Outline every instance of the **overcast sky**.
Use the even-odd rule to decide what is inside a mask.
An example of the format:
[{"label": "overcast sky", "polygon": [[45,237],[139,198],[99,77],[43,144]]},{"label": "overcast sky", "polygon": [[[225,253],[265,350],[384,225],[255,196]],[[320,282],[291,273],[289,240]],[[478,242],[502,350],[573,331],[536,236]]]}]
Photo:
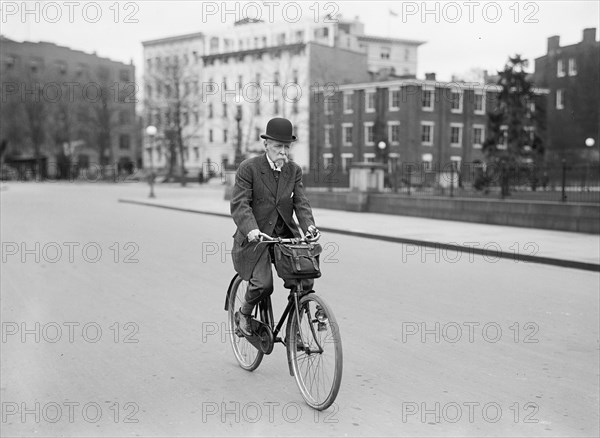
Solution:
[{"label": "overcast sky", "polygon": [[[418,77],[423,78],[425,72],[436,72],[439,80],[450,80],[451,74],[463,74],[474,68],[488,69],[491,73],[501,68],[509,55],[519,53],[531,60],[546,53],[547,36],[560,35],[562,46],[581,41],[583,28],[599,27],[600,3],[596,0],[584,1],[497,1],[418,2],[406,1],[382,2],[365,1],[349,2],[302,2],[302,17],[313,17],[317,10],[322,14],[336,10],[349,19],[358,16],[365,24],[366,34],[427,41],[418,49]],[[96,2],[25,2],[29,12],[25,16],[21,1],[2,1],[1,33],[14,40],[48,41],[125,62],[133,60],[141,74],[142,58],[142,41],[187,33],[218,30],[230,25],[246,11],[248,15],[256,16],[258,8],[245,6],[249,2],[227,2],[227,8],[234,12],[223,17],[222,2],[176,1]],[[293,2],[254,2],[259,8],[265,22],[283,20],[286,16],[293,19],[296,13]]]}]

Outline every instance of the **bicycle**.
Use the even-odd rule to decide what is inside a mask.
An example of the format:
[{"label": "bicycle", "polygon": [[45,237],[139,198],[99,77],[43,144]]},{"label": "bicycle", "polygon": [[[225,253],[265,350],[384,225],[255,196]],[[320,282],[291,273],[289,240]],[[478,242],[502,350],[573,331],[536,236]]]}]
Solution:
[{"label": "bicycle", "polygon": [[[308,405],[317,410],[326,410],[334,401],[340,388],[343,364],[342,344],[337,322],[329,305],[313,291],[303,291],[301,280],[295,278],[295,285],[290,289],[287,305],[276,326],[270,296],[265,298],[255,307],[252,317],[252,336],[246,338],[238,327],[238,310],[245,294],[248,282],[243,280],[237,273],[231,281],[227,293],[225,309],[228,313],[228,321],[229,335],[235,357],[242,369],[253,372],[260,364],[264,356],[271,353],[275,343],[283,343],[286,347],[290,375],[294,377],[302,396]],[[260,243],[279,245],[309,245],[319,240],[320,234],[312,238],[273,238],[265,234],[261,233],[263,239]],[[286,331],[284,340],[278,334],[286,322]]]}]

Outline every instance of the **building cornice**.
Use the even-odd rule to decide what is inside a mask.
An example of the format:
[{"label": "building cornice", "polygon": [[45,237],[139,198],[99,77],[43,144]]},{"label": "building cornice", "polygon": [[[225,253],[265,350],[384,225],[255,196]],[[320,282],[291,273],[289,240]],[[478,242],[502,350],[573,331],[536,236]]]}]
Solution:
[{"label": "building cornice", "polygon": [[295,44],[282,45],[239,51],[233,51],[201,56],[205,64],[217,60],[223,60],[232,57],[242,57],[248,55],[261,55],[265,53],[275,53],[284,51],[297,52],[302,50],[307,45],[304,43],[293,43]]},{"label": "building cornice", "polygon": [[[502,88],[498,85],[494,84],[468,83],[464,82],[447,82],[413,79],[403,79],[397,80],[355,83],[349,84],[338,84],[337,91],[355,91],[369,89],[380,88],[397,89],[404,86],[421,86],[430,88],[449,88],[465,90],[470,90],[499,92]],[[532,88],[534,94],[549,94],[549,90],[544,88]],[[323,92],[325,88],[320,86],[315,88],[315,92]]]},{"label": "building cornice", "polygon": [[198,32],[197,33],[193,33],[175,36],[156,39],[152,40],[142,41],[142,45],[145,47],[154,45],[158,45],[166,43],[176,42],[195,39],[202,39],[205,37],[205,33]]},{"label": "building cornice", "polygon": [[369,35],[359,35],[357,37],[358,41],[374,42],[381,43],[398,43],[418,46],[426,43],[426,41],[411,40],[405,39],[389,38],[377,36]]}]

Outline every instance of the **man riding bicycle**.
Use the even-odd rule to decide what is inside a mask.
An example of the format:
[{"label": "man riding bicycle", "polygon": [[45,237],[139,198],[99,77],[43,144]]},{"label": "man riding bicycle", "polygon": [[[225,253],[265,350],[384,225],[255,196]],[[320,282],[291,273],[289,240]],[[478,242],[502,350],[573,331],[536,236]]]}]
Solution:
[{"label": "man riding bicycle", "polygon": [[[239,310],[239,329],[247,336],[252,336],[251,315],[255,305],[273,292],[273,281],[270,252],[267,246],[258,245],[262,233],[275,237],[301,237],[291,215],[295,212],[301,229],[312,236],[318,233],[310,206],[304,190],[301,167],[289,160],[290,145],[296,140],[291,122],[284,118],[273,118],[267,124],[266,133],[260,136],[264,140],[265,154],[245,160],[240,165],[236,174],[230,206],[232,216],[237,228],[235,233],[232,254],[234,268],[241,278],[248,281],[248,285],[244,300]],[[304,279],[302,285],[303,290],[308,291],[312,290],[314,279]],[[292,288],[294,283],[286,280],[283,287]]]}]

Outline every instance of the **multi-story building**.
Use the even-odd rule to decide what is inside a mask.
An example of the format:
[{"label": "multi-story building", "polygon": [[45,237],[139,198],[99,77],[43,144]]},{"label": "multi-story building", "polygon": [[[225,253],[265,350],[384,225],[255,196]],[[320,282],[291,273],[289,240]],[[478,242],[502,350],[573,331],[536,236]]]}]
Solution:
[{"label": "multi-story building", "polygon": [[[572,163],[592,160],[598,162],[599,158],[598,148],[599,144],[600,114],[598,103],[600,99],[600,42],[596,40],[596,28],[583,29],[583,38],[581,42],[572,45],[560,47],[560,36],[548,37],[547,54],[535,59],[535,68],[534,79],[536,86],[547,88],[550,93],[547,111],[547,131],[546,160],[550,163],[565,159]],[[588,138],[594,139],[594,146],[585,146]]]},{"label": "multi-story building", "polygon": [[15,159],[33,159],[36,154],[47,157],[49,167],[52,162],[66,156],[71,163],[81,167],[112,165],[131,171],[135,165],[141,165],[141,157],[137,145],[138,130],[135,109],[136,102],[135,69],[133,63],[127,64],[47,42],[18,42],[2,37],[0,43],[3,98],[2,110],[3,139],[8,141],[7,155]]},{"label": "multi-story building", "polygon": [[145,66],[144,71],[144,117],[146,126],[155,126],[158,132],[153,139],[145,135],[143,160],[144,158],[144,167],[166,168],[171,158],[174,164],[179,163],[178,151],[174,150],[173,136],[180,130],[184,153],[186,169],[198,171],[208,158],[206,151],[202,146],[202,136],[200,119],[202,110],[201,87],[204,46],[204,35],[200,32],[143,42]]},{"label": "multi-story building", "polygon": [[[347,184],[349,168],[352,162],[387,161],[390,173],[401,166],[422,170],[449,171],[452,164],[456,170],[467,167],[465,173],[485,162],[482,147],[487,136],[487,111],[495,104],[499,86],[476,83],[437,82],[431,73],[425,80],[404,79],[341,85],[335,93],[328,96],[324,90],[312,104],[310,109],[311,121],[311,167],[319,170],[321,174],[313,180],[315,184],[323,183],[335,173],[334,183]],[[539,89],[536,99],[545,99],[545,94]]]},{"label": "multi-story building", "polygon": [[[316,89],[323,87],[334,93],[342,84],[368,81],[376,73],[384,69],[390,74],[400,73],[407,76],[415,75],[417,64],[416,49],[423,42],[364,36],[363,25],[357,19],[316,23],[308,19],[293,23],[267,24],[261,21],[245,19],[220,32],[170,38],[144,43],[146,61],[157,56],[179,56],[181,65],[181,56],[193,49],[202,58],[201,66],[193,72],[200,83],[198,93],[192,93],[196,101],[199,119],[190,119],[191,130],[198,133],[197,141],[199,152],[187,156],[198,160],[187,159],[184,166],[193,171],[198,164],[211,162],[217,165],[234,163],[237,156],[262,150],[259,137],[270,118],[277,116],[290,118],[294,124],[298,140],[293,149],[293,159],[308,171],[310,161],[309,144],[311,125],[309,119],[310,106]],[[192,41],[189,47],[184,46],[184,41]],[[159,117],[159,121],[164,122],[167,117]]]}]

